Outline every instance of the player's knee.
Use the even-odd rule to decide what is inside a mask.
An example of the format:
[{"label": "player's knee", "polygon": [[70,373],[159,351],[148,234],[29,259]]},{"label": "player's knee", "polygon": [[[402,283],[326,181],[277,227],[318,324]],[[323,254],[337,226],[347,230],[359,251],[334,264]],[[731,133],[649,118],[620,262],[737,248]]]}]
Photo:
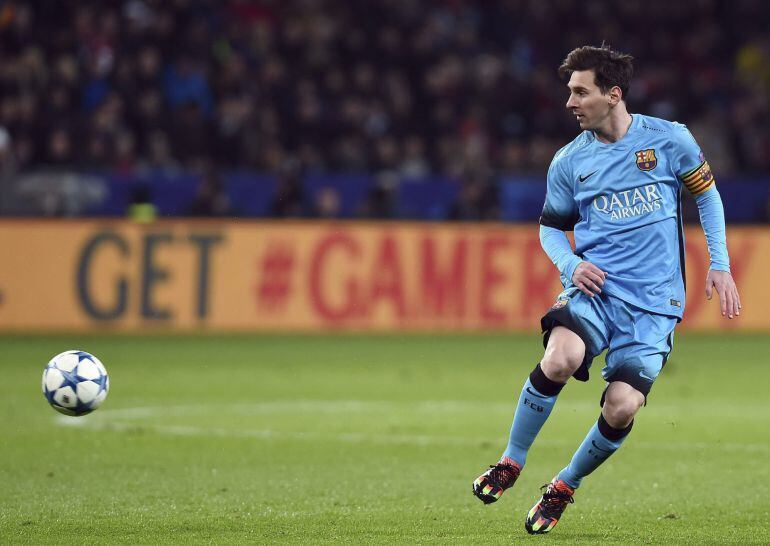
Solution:
[{"label": "player's knee", "polygon": [[608,389],[603,409],[603,413],[606,421],[611,426],[615,428],[624,428],[628,426],[644,403],[644,395],[640,392],[627,385],[624,385],[629,388],[617,389]]},{"label": "player's knee", "polygon": [[584,356],[584,351],[582,347],[567,346],[557,346],[553,347],[549,345],[541,362],[541,367],[544,373],[549,379],[559,382],[566,382],[582,364]]}]

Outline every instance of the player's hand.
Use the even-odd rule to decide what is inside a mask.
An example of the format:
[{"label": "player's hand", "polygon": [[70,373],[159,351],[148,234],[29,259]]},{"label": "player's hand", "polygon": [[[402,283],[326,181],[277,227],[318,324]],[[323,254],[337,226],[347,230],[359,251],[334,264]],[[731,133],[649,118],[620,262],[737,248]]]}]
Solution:
[{"label": "player's hand", "polygon": [[607,273],[603,271],[595,265],[589,262],[583,261],[576,268],[573,274],[572,279],[573,284],[581,290],[582,292],[591,297],[601,292]]},{"label": "player's hand", "polygon": [[709,270],[706,279],[706,288],[705,290],[707,299],[711,300],[715,289],[719,297],[722,316],[727,316],[730,320],[740,315],[740,311],[742,307],[737,289],[731,273],[723,271],[713,270]]}]

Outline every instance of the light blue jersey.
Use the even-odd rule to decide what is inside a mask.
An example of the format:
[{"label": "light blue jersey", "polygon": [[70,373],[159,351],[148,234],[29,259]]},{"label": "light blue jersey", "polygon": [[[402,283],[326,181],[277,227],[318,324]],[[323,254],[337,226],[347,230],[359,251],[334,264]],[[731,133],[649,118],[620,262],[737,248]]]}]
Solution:
[{"label": "light blue jersey", "polygon": [[[540,223],[563,231],[574,230],[576,256],[596,265],[608,273],[602,291],[647,311],[682,318],[685,299],[684,264],[684,240],[681,215],[681,193],[683,185],[696,197],[710,190],[714,183],[710,169],[697,143],[684,125],[634,113],[630,129],[619,141],[607,144],[598,141],[593,132],[585,131],[556,154],[548,171],[546,199]],[[562,272],[562,281],[566,288],[573,284]]]}]

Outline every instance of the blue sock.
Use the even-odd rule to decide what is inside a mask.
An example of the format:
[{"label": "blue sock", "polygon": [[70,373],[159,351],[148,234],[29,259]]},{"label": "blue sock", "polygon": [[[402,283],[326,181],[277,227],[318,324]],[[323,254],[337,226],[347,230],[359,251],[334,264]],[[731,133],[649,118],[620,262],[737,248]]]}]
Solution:
[{"label": "blue sock", "polygon": [[609,425],[601,414],[598,420],[592,427],[574,455],[569,465],[558,474],[557,478],[564,481],[573,489],[579,486],[583,478],[595,470],[621,446],[633,426],[633,421],[625,429],[617,429]]},{"label": "blue sock", "polygon": [[534,440],[553,409],[559,393],[564,385],[553,381],[547,378],[538,364],[530,375],[523,388],[519,399],[510,433],[509,442],[503,456],[511,459],[517,463],[523,468],[527,454]]}]

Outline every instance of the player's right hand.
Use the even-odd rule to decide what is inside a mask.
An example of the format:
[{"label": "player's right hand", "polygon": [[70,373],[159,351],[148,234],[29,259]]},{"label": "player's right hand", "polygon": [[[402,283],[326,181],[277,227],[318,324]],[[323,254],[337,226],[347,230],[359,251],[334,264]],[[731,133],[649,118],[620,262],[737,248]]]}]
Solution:
[{"label": "player's right hand", "polygon": [[588,296],[592,297],[601,292],[607,273],[603,271],[595,265],[589,262],[583,261],[576,268],[573,274],[572,279],[573,284]]}]

